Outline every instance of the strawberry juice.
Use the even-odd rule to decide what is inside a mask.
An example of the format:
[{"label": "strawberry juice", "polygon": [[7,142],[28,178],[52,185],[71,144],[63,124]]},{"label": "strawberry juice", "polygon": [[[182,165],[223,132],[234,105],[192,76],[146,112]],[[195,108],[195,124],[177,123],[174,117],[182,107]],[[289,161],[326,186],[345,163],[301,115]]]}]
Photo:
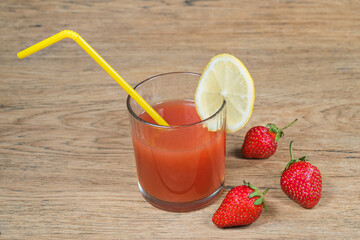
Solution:
[{"label": "strawberry juice", "polygon": [[[145,193],[156,199],[161,201],[178,203],[185,202],[191,202],[203,199],[217,191],[222,185],[224,180],[225,160],[225,131],[210,131],[200,123],[190,127],[175,129],[169,131],[151,126],[144,126],[142,130],[145,135],[140,138],[136,133],[132,135],[138,175],[139,185]],[[172,126],[180,126],[192,124],[201,121],[196,111],[194,103],[190,101],[179,100],[177,101],[171,101],[158,104],[152,107]],[[140,118],[151,123],[156,124],[147,113],[141,113]]]},{"label": "strawberry juice", "polygon": [[162,117],[170,126],[158,126],[153,119],[139,107],[132,98],[128,97],[127,104],[129,112],[131,127],[131,133],[136,162],[139,189],[143,196],[148,202],[161,209],[172,211],[192,211],[206,206],[220,194],[224,186],[225,164],[225,144],[226,140],[225,125],[225,101],[217,112],[208,119],[202,121],[198,115],[194,101],[185,99],[193,99],[195,90],[199,79],[199,74],[189,73],[166,73],[148,79],[137,85],[135,89]]}]

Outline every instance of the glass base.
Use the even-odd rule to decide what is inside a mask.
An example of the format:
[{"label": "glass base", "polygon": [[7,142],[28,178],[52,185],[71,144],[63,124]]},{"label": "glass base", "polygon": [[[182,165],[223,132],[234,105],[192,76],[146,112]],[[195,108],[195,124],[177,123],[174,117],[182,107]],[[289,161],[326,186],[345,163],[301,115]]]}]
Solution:
[{"label": "glass base", "polygon": [[153,197],[146,192],[144,191],[139,182],[138,181],[138,185],[141,193],[145,200],[152,205],[158,208],[166,211],[177,212],[187,212],[197,210],[205,207],[211,204],[221,193],[224,187],[224,182],[222,183],[218,189],[209,196],[205,198],[196,201],[188,202],[169,202],[163,201]]}]

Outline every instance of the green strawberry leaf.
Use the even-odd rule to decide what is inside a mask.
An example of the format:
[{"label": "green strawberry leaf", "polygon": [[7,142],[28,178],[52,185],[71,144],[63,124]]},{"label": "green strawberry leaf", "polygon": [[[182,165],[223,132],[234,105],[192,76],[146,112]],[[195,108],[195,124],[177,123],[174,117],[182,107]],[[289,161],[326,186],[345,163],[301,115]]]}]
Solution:
[{"label": "green strawberry leaf", "polygon": [[262,192],[256,187],[252,185],[248,182],[244,181],[244,185],[248,187],[249,187],[254,190],[254,191],[250,193],[248,197],[251,198],[256,197],[260,197],[254,201],[254,205],[260,205],[262,204],[266,212],[268,210],[266,205],[265,204],[264,199],[264,195],[269,191],[268,187],[264,192]]},{"label": "green strawberry leaf", "polygon": [[263,196],[255,200],[254,205],[259,205],[263,203],[264,197]]},{"label": "green strawberry leaf", "polygon": [[259,191],[255,191],[253,192],[249,195],[249,199],[250,198],[257,196],[262,196],[262,193]]}]

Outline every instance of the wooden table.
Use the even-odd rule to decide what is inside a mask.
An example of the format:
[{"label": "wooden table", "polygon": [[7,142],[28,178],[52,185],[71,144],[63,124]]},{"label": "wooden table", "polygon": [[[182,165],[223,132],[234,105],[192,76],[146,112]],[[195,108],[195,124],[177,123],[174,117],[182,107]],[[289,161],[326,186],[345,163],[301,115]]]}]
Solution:
[{"label": "wooden table", "polygon": [[[1,0],[0,5],[0,239],[242,239],[360,239],[360,150],[360,1],[287,1],[200,1],[112,0],[79,1]],[[64,29],[75,30],[129,82],[133,85],[155,74],[173,71],[188,71],[201,73],[210,58],[219,53],[229,52],[242,60],[252,75],[255,83],[256,99],[252,118],[242,130],[227,136],[226,179],[227,190],[210,207],[189,213],[172,213],[159,210],[144,201],[138,189],[135,163],[125,102],[127,95],[73,40],[64,40],[23,60],[16,59],[17,52]],[[210,219],[230,187],[241,184],[244,178],[261,188],[270,188],[266,201],[269,208],[256,222],[249,226],[222,230],[212,224]],[[294,139],[294,155],[298,157],[305,155],[320,169],[323,177],[323,196],[318,205],[312,210],[304,209],[285,196],[279,185],[281,172],[289,159],[288,145]],[[252,126],[272,122],[283,127],[297,117],[299,121],[287,130],[274,156],[266,160],[244,160],[239,153],[245,133]]]}]

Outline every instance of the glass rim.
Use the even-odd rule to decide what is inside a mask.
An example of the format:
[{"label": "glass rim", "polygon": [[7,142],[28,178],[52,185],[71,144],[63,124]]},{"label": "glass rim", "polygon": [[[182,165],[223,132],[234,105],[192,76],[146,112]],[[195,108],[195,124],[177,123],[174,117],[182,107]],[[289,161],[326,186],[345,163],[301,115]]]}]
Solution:
[{"label": "glass rim", "polygon": [[[202,120],[198,121],[194,123],[184,125],[166,126],[151,123],[140,118],[132,109],[130,105],[130,101],[131,97],[129,94],[126,101],[127,108],[131,116],[137,120],[147,125],[158,128],[167,129],[167,130],[172,129],[176,129],[189,127],[201,124],[213,118],[225,108],[226,102],[223,98],[223,102],[219,109],[213,114],[210,116]],[[152,80],[163,76],[175,74],[183,74],[188,75],[201,76],[201,74],[192,72],[166,72],[168,73],[163,73],[156,75],[155,75],[144,80],[137,84],[134,88],[135,90],[140,86],[145,83]]]}]

